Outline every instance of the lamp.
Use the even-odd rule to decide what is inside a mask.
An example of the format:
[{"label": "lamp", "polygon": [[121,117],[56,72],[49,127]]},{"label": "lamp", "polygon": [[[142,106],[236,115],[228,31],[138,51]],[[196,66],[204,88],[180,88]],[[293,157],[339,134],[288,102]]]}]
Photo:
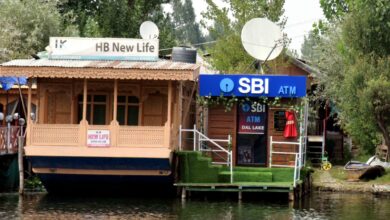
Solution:
[{"label": "lamp", "polygon": [[36,120],[36,116],[35,113],[31,112],[30,114],[30,118],[33,122],[34,121]]},{"label": "lamp", "polygon": [[18,120],[20,116],[19,117],[19,113],[14,113],[13,118],[13,120]]},{"label": "lamp", "polygon": [[13,116],[11,115],[7,115],[6,117],[6,121],[7,123],[11,123],[13,120]]}]

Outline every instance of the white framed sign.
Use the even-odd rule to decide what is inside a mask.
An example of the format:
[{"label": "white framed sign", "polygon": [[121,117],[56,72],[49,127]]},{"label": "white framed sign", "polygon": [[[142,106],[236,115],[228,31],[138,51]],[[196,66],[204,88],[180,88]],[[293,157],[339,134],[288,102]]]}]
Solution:
[{"label": "white framed sign", "polygon": [[49,59],[59,59],[82,60],[115,60],[138,61],[158,61],[159,39],[141,39],[119,38],[91,38],[69,37],[50,37],[49,52]]},{"label": "white framed sign", "polygon": [[87,133],[87,146],[90,147],[109,147],[110,145],[110,131],[108,130],[88,130]]}]

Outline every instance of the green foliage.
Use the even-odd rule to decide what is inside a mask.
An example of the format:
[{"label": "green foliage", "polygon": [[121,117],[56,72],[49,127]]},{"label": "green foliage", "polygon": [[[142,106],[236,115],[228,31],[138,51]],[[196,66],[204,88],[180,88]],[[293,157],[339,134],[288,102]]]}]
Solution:
[{"label": "green foliage", "polygon": [[[209,32],[211,38],[218,40],[215,44],[206,49],[212,54],[212,58],[208,61],[213,65],[213,67],[222,72],[233,73],[241,72],[245,70],[250,66],[254,59],[247,54],[241,44],[240,36],[242,28],[246,22],[253,18],[260,17],[265,17],[275,22],[280,21],[280,25],[283,26],[286,20],[279,21],[284,11],[283,8],[284,0],[276,0],[272,1],[262,0],[249,0],[245,1],[239,0],[228,0],[224,1],[229,5],[229,8],[219,8],[213,0],[206,0],[208,7],[207,12],[202,14],[204,18],[201,23]],[[256,70],[252,67],[248,72],[255,72]],[[230,15],[234,16],[232,19]]]},{"label": "green foliage", "polygon": [[247,102],[251,101],[255,103],[258,102],[263,104],[267,104],[269,106],[280,106],[280,97],[276,97],[272,99],[268,99],[268,97],[260,96],[256,98],[251,98],[247,97],[243,98],[238,98],[234,96],[223,96],[223,94],[222,93],[219,97],[203,96],[197,96],[197,103],[201,106],[205,107],[212,106],[216,106],[221,105],[225,107],[225,111],[227,112],[231,111],[234,105],[236,104],[241,105]]},{"label": "green foliage", "polygon": [[43,191],[44,189],[44,187],[42,183],[38,177],[34,175],[29,178],[25,180],[25,189],[31,191]]},{"label": "green foliage", "polygon": [[328,20],[339,19],[349,10],[349,2],[352,0],[320,0],[320,4],[323,10],[325,16]]},{"label": "green foliage", "polygon": [[[57,10],[56,0],[31,0],[27,1],[11,0],[0,1],[0,61],[3,61],[18,58],[28,58],[28,56],[44,49],[48,44],[48,40],[50,36],[59,36],[63,29],[61,25],[62,19],[60,14]],[[67,30],[71,33],[70,29]]]},{"label": "green foliage", "polygon": [[316,47],[313,63],[319,67],[321,73],[318,77],[322,89],[321,93],[334,101],[338,110],[338,116],[343,127],[356,143],[361,146],[369,153],[373,153],[375,147],[380,141],[379,133],[382,137],[386,145],[390,147],[390,22],[390,6],[386,0],[357,0],[348,2],[348,9],[341,19],[330,21],[327,25],[328,31],[321,35],[319,39],[314,43]]},{"label": "green foliage", "polygon": [[174,32],[175,37],[177,41],[181,44],[194,44],[203,42],[204,39],[201,32],[198,24],[195,19],[195,15],[191,0],[185,0],[183,5],[182,0],[172,0],[172,6],[174,13],[172,13],[172,21],[175,27]]},{"label": "green foliage", "polygon": [[174,29],[170,16],[163,12],[161,5],[163,3],[167,3],[167,0],[158,0],[154,1],[142,0],[102,0],[98,1],[82,0],[63,0],[63,3],[59,5],[59,9],[62,15],[70,18],[65,21],[65,25],[74,25],[78,27],[81,36],[86,37],[111,37],[134,38],[139,38],[139,28],[142,23],[147,20],[150,20],[156,23],[160,31],[159,40],[160,38],[160,48],[170,48],[174,45],[175,41],[173,33]]},{"label": "green foliage", "polygon": [[390,5],[388,0],[355,0],[350,12],[346,18],[342,26],[344,31],[342,32],[345,44],[350,49],[352,53],[368,54],[372,53],[380,57],[386,57],[390,55]]}]

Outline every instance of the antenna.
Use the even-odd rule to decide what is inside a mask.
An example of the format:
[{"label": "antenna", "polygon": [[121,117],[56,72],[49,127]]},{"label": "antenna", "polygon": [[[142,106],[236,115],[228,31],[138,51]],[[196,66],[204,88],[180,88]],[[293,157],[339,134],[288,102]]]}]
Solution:
[{"label": "antenna", "polygon": [[[241,33],[241,39],[243,46],[247,53],[256,59],[264,63],[265,61],[274,59],[280,54],[283,49],[283,45],[281,42],[283,36],[279,26],[265,18],[254,18],[247,22],[244,26]],[[261,66],[260,67],[261,72],[263,72]]]},{"label": "antenna", "polygon": [[159,35],[159,30],[156,24],[150,21],[146,21],[142,23],[140,27],[140,34],[142,38],[143,39],[158,39]]}]

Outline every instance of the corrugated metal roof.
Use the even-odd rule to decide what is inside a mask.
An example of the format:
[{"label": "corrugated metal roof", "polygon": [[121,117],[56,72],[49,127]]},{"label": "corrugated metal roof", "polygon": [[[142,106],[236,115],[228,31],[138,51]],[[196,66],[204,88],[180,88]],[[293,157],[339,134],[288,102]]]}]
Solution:
[{"label": "corrugated metal roof", "polygon": [[17,59],[1,64],[1,66],[8,67],[52,67],[75,68],[101,68],[124,69],[142,69],[159,70],[157,69],[166,70],[195,70],[200,67],[198,64],[182,63],[178,62],[174,62],[166,60],[162,60],[155,62],[126,61],[98,61],[76,60],[59,60],[37,59],[39,60],[31,59]]}]

